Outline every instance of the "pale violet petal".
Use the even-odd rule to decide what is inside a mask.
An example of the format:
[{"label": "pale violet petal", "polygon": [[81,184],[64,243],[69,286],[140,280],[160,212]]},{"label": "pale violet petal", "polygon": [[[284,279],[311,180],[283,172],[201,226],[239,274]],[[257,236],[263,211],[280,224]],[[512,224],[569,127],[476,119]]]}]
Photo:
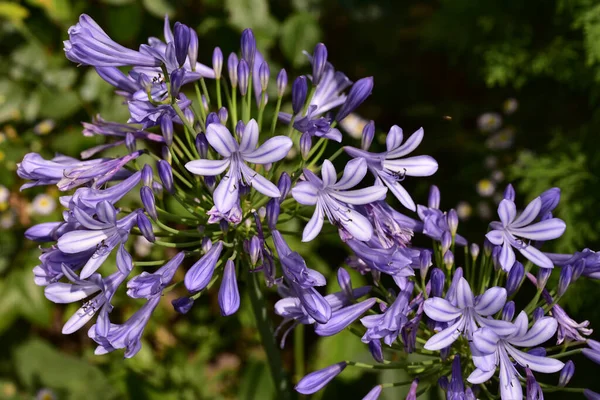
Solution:
[{"label": "pale violet petal", "polygon": [[496,313],[501,310],[505,303],[507,298],[507,293],[505,288],[499,287],[493,287],[485,291],[480,298],[475,306],[475,310],[479,315],[488,316],[492,315]]},{"label": "pale violet petal", "polygon": [[387,158],[395,158],[402,157],[409,154],[415,150],[419,146],[423,139],[424,135],[423,128],[420,128],[410,136],[402,146],[398,147],[390,151],[388,148]]},{"label": "pale violet petal", "polygon": [[460,337],[461,333],[461,329],[458,327],[464,326],[465,320],[463,315],[457,322],[445,329],[434,335],[425,343],[424,348],[431,351],[440,350],[450,345],[456,341]]},{"label": "pale violet petal", "polygon": [[492,230],[485,235],[488,240],[493,244],[498,246],[503,244],[504,238],[504,234],[502,230]]},{"label": "pale violet petal", "polygon": [[345,190],[350,189],[360,183],[366,174],[368,169],[366,160],[363,158],[357,158],[349,161],[346,165],[342,176],[340,180],[332,186],[337,190]]},{"label": "pale violet petal", "polygon": [[105,240],[114,234],[114,227],[113,229],[88,231],[89,230],[77,230],[66,233],[60,237],[57,243],[57,247],[64,253],[72,254],[73,253],[77,253],[89,250],[96,247],[104,240]]},{"label": "pale violet petal", "polygon": [[483,318],[479,316],[476,316],[476,319],[480,326],[489,328],[493,330],[497,335],[502,336],[506,336],[514,334],[518,328],[514,324],[508,321],[492,319],[493,318]]},{"label": "pale violet petal", "polygon": [[220,174],[224,172],[230,164],[230,157],[222,160],[214,160],[202,159],[191,161],[185,164],[186,169],[194,174],[202,176],[215,176]]},{"label": "pale violet petal", "polygon": [[[213,198],[216,208],[222,213],[228,213],[238,200],[239,196],[239,185],[237,176],[232,176],[233,172],[231,167],[229,173],[222,178],[213,194]],[[209,126],[215,125],[213,123]]]},{"label": "pale violet petal", "polygon": [[499,256],[499,261],[501,266],[503,270],[509,272],[512,267],[516,259],[514,251],[511,245],[505,240],[502,246]]},{"label": "pale violet petal", "polygon": [[362,241],[367,241],[371,239],[373,231],[372,225],[367,218],[355,211],[350,209],[346,209],[348,210],[343,211],[343,215],[340,219],[341,225],[356,239]]},{"label": "pale violet petal", "polygon": [[476,368],[469,376],[467,379],[470,383],[475,384],[481,384],[486,382],[490,380],[495,373],[495,369],[492,369],[488,371],[485,371],[479,368]]},{"label": "pale violet petal", "polygon": [[433,175],[438,170],[438,164],[431,156],[415,156],[396,160],[389,160],[387,159],[383,161],[383,166],[388,169],[397,173],[409,176],[415,176],[420,177]]},{"label": "pale violet petal", "polygon": [[100,290],[98,286],[92,284],[84,286],[60,282],[56,282],[49,285],[45,288],[44,293],[47,299],[55,303],[61,304],[77,302]]},{"label": "pale violet petal", "polygon": [[460,278],[456,287],[456,296],[457,306],[462,309],[468,307],[472,307],[474,304],[474,297],[470,287],[468,283],[465,278]]},{"label": "pale violet petal", "polygon": [[356,190],[340,191],[330,191],[328,192],[330,196],[340,201],[350,204],[357,205],[368,204],[376,201],[385,199],[387,191],[386,186],[373,186]]},{"label": "pale violet petal", "polygon": [[550,339],[556,332],[558,325],[557,321],[552,317],[543,317],[534,323],[527,333],[510,339],[510,343],[516,346],[523,347],[531,347],[539,345]]},{"label": "pale violet petal", "polygon": [[302,240],[303,242],[307,242],[312,240],[318,235],[321,230],[323,225],[324,215],[323,211],[321,207],[317,205],[313,214],[313,215],[305,227],[303,231],[303,235]]},{"label": "pale violet petal", "polygon": [[497,354],[496,352],[489,354],[484,354],[477,349],[471,341],[469,345],[471,353],[471,358],[475,367],[483,371],[495,371],[497,362]]},{"label": "pale violet petal", "polygon": [[436,297],[427,299],[424,303],[424,311],[426,315],[430,318],[435,321],[442,322],[448,322],[453,321],[457,318],[462,315],[462,310],[454,306],[450,302],[443,298]]},{"label": "pale violet petal", "polygon": [[523,352],[514,348],[511,346],[506,346],[506,349],[516,362],[522,366],[529,368],[534,371],[544,373],[552,373],[560,371],[564,367],[564,363],[558,360],[552,358],[539,356]]},{"label": "pale violet petal", "polygon": [[115,246],[103,249],[100,253],[97,252],[93,254],[87,262],[82,269],[80,273],[80,278],[85,279],[92,275],[95,271],[96,272],[108,257]]},{"label": "pale violet petal", "polygon": [[281,196],[281,192],[279,190],[277,186],[264,177],[259,173],[251,169],[245,165],[241,167],[245,182],[250,186],[259,192],[267,196],[275,198]]},{"label": "pale violet petal", "polygon": [[499,386],[500,387],[501,399],[523,399],[523,394],[521,384],[519,381],[516,369],[506,355],[505,359],[500,361]]},{"label": "pale violet petal", "polygon": [[291,191],[293,198],[299,203],[303,205],[316,205],[318,197],[317,195],[318,191],[316,187],[310,183],[305,181],[297,183]]},{"label": "pale violet petal", "polygon": [[516,216],[516,204],[512,201],[507,199],[503,199],[500,203],[498,207],[498,214],[502,223],[505,227],[511,224],[514,220]]},{"label": "pale violet petal", "polygon": [[242,155],[244,160],[249,163],[262,164],[274,163],[286,157],[293,144],[292,140],[290,138],[283,136],[277,136],[268,140],[256,149],[248,153],[243,153]]},{"label": "pale violet petal", "polygon": [[382,178],[381,179],[384,183],[390,190],[394,196],[398,199],[403,206],[412,211],[416,211],[416,206],[410,195],[402,185],[398,182],[388,177]]},{"label": "pale violet petal", "polygon": [[544,254],[539,250],[531,245],[527,245],[527,246],[519,249],[520,253],[524,256],[529,260],[540,267],[544,268],[548,268],[550,269],[554,267],[553,262]]},{"label": "pale violet petal", "polygon": [[527,314],[523,311],[521,311],[517,317],[514,322],[514,324],[517,328],[517,331],[512,336],[517,338],[525,335],[528,329],[528,318]]},{"label": "pale violet petal", "polygon": [[557,218],[554,218],[546,220],[527,226],[518,228],[510,228],[510,232],[517,236],[518,236],[533,240],[549,240],[558,238],[563,234],[566,228],[566,224],[561,220]]},{"label": "pale violet petal", "polygon": [[476,348],[484,354],[490,354],[496,351],[499,339],[501,338],[491,329],[486,327],[482,327],[473,334],[473,343]]},{"label": "pale violet petal", "polygon": [[254,150],[258,143],[259,135],[258,126],[255,120],[251,119],[246,125],[243,131],[243,134],[240,142],[239,151],[242,153],[248,153]]},{"label": "pale violet petal", "polygon": [[206,138],[209,143],[215,150],[219,154],[224,157],[230,157],[233,153],[238,151],[238,145],[228,129],[224,126],[218,123],[213,123],[208,126],[206,130]]},{"label": "pale violet petal", "polygon": [[386,140],[386,148],[388,153],[397,148],[401,145],[403,138],[403,130],[396,125],[393,125],[387,135]]},{"label": "pale violet petal", "polygon": [[523,227],[531,223],[539,214],[542,204],[541,197],[537,197],[532,201],[530,202],[522,213],[515,219],[511,225],[511,228]]},{"label": "pale violet petal", "polygon": [[328,187],[336,183],[337,177],[337,173],[332,163],[328,160],[324,160],[322,164],[321,170],[321,174],[324,186]]}]

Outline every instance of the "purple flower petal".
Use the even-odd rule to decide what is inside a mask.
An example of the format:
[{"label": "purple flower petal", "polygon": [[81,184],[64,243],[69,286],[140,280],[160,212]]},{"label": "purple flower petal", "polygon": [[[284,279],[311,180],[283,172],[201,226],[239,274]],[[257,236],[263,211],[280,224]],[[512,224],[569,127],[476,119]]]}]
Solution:
[{"label": "purple flower petal", "polygon": [[558,325],[557,321],[552,317],[543,317],[534,323],[534,325],[524,335],[520,335],[516,338],[510,339],[510,343],[516,346],[525,347],[531,347],[542,344],[551,338],[556,332]]},{"label": "purple flower petal", "polygon": [[550,269],[554,267],[554,265],[550,259],[538,249],[530,245],[519,249],[520,253],[524,256],[529,260],[540,267]]},{"label": "purple flower petal", "polygon": [[231,159],[226,158],[221,160],[213,160],[203,159],[191,161],[185,164],[186,169],[194,174],[202,176],[215,176],[220,174],[224,172],[231,163]]},{"label": "purple flower petal", "polygon": [[515,262],[516,258],[514,251],[511,245],[506,241],[504,241],[499,256],[499,262],[502,267],[502,269],[506,271],[510,271]]},{"label": "purple flower petal", "polygon": [[539,214],[542,204],[540,197],[537,197],[532,201],[528,204],[524,211],[515,219],[511,225],[511,228],[516,228],[525,226],[531,223]]},{"label": "purple flower petal", "polygon": [[376,201],[385,199],[387,190],[386,186],[373,186],[356,190],[334,191],[330,191],[330,196],[347,204],[360,205],[372,203]]},{"label": "purple flower petal", "polygon": [[534,240],[549,240],[558,238],[563,234],[566,228],[566,224],[561,220],[557,218],[553,218],[551,219],[545,220],[531,225],[518,228],[511,228],[510,230],[514,235]]},{"label": "purple flower petal", "polygon": [[259,173],[251,169],[247,165],[243,164],[241,166],[241,170],[247,184],[252,187],[259,192],[267,196],[274,198],[280,197],[281,194],[277,186],[264,177]]},{"label": "purple flower petal", "polygon": [[324,387],[340,373],[344,370],[347,365],[346,362],[341,362],[311,373],[302,378],[295,387],[295,390],[302,394],[306,395],[315,393]]},{"label": "purple flower petal", "polygon": [[399,127],[397,125],[393,125],[387,135],[386,140],[386,148],[389,154],[392,150],[397,149],[401,145],[403,138],[403,130]]},{"label": "purple flower petal", "polygon": [[337,173],[332,163],[328,160],[324,160],[322,164],[321,170],[321,174],[324,186],[330,186],[334,184],[337,180]]},{"label": "purple flower petal", "polygon": [[419,146],[423,139],[424,135],[423,128],[420,128],[410,136],[402,146],[391,149],[388,148],[387,158],[395,158],[402,157],[412,152]]},{"label": "purple flower petal", "polygon": [[476,348],[484,354],[490,354],[496,351],[498,342],[501,338],[491,329],[486,327],[482,327],[482,328],[473,333],[473,343]]},{"label": "purple flower petal", "polygon": [[293,198],[299,203],[303,205],[315,205],[317,202],[317,190],[314,185],[309,182],[304,181],[297,183],[291,191]]},{"label": "purple flower petal", "polygon": [[[238,180],[237,176],[233,176],[233,167],[229,170],[228,174],[223,177],[219,183],[213,194],[215,205],[220,212],[223,213],[230,211],[239,198]],[[217,125],[215,124],[211,124],[210,126]]]},{"label": "purple flower petal", "polygon": [[461,335],[461,325],[464,326],[465,320],[463,315],[457,322],[445,329],[434,335],[425,343],[424,348],[428,350],[440,350],[449,346],[457,340]]},{"label": "purple flower petal", "polygon": [[218,300],[222,316],[228,316],[234,314],[239,309],[240,303],[240,297],[238,289],[234,263],[230,260],[228,260],[224,268],[223,277],[218,295]]},{"label": "purple flower petal", "polygon": [[514,359],[517,363],[534,371],[544,373],[552,373],[560,371],[564,367],[564,363],[556,359],[529,354],[516,349],[510,346],[505,346],[507,351]]},{"label": "purple flower petal", "polygon": [[501,230],[492,230],[485,235],[488,240],[493,244],[497,246],[499,246],[503,244],[504,240],[504,232]]},{"label": "purple flower petal", "polygon": [[315,328],[316,333],[321,336],[331,336],[340,332],[348,326],[373,306],[376,302],[375,297],[350,306],[345,307],[337,311],[333,312],[331,318],[324,324],[317,324]]},{"label": "purple flower petal", "polygon": [[368,219],[352,209],[348,209],[344,211],[343,219],[339,220],[343,227],[356,239],[362,241],[367,241],[371,239],[373,231],[373,227]]},{"label": "purple flower petal", "polygon": [[474,297],[470,287],[468,283],[465,278],[460,278],[457,285],[456,293],[457,307],[463,309],[469,307],[473,307],[474,303]]},{"label": "purple flower petal", "polygon": [[206,138],[209,143],[221,156],[226,157],[230,157],[232,153],[237,152],[239,148],[237,143],[233,137],[228,129],[224,126],[218,123],[208,125],[206,132]]},{"label": "purple flower petal", "polygon": [[475,317],[480,326],[489,328],[493,330],[497,335],[502,336],[506,336],[514,334],[518,328],[514,324],[508,321],[500,320],[496,320],[491,318],[487,318]]},{"label": "purple flower petal", "polygon": [[205,288],[211,280],[218,260],[221,254],[223,246],[222,242],[219,241],[211,247],[205,255],[200,258],[197,262],[193,264],[191,268],[186,272],[184,280],[185,287],[191,292],[196,292]]},{"label": "purple flower petal", "polygon": [[384,168],[410,176],[415,176],[419,177],[432,175],[438,170],[438,164],[431,156],[416,156],[395,160],[384,160],[383,163]]},{"label": "purple flower petal", "polygon": [[293,142],[288,137],[282,136],[277,136],[268,140],[256,149],[248,153],[243,153],[243,158],[246,162],[258,164],[267,164],[276,162],[286,157],[293,144]]},{"label": "purple flower petal", "polygon": [[113,229],[101,230],[77,230],[65,233],[64,235],[60,237],[57,243],[57,247],[64,253],[69,253],[69,254],[82,252],[96,247],[104,240],[108,239],[114,232],[114,227]]},{"label": "purple flower petal", "polygon": [[303,231],[302,242],[308,242],[314,239],[322,229],[324,219],[324,215],[322,207],[318,205],[315,209],[313,215],[305,227]]},{"label": "purple flower petal", "polygon": [[393,195],[400,201],[403,206],[412,211],[416,211],[416,206],[410,195],[399,182],[390,178],[386,177],[381,177],[381,179],[385,185],[389,188]]},{"label": "purple flower petal", "polygon": [[490,380],[495,373],[495,368],[488,371],[485,371],[479,368],[477,368],[471,373],[467,379],[470,383],[477,384],[485,383],[486,382]]},{"label": "purple flower petal", "polygon": [[502,223],[505,227],[511,224],[514,220],[516,216],[516,207],[515,203],[507,199],[503,199],[500,203],[498,209],[498,214]]},{"label": "purple flower petal", "polygon": [[494,314],[501,310],[505,303],[507,298],[507,294],[506,289],[499,287],[492,287],[485,292],[479,299],[477,303],[474,308],[477,313],[484,316],[489,316]]},{"label": "purple flower petal", "polygon": [[359,184],[367,173],[367,161],[363,158],[355,158],[347,163],[344,169],[343,174],[341,178],[337,183],[333,185],[333,188],[337,190],[346,190],[351,188]]},{"label": "purple flower petal", "polygon": [[239,148],[240,153],[248,153],[253,151],[257,147],[259,137],[258,126],[255,120],[251,119],[246,125],[244,129]]},{"label": "purple flower petal", "polygon": [[449,322],[454,320],[462,315],[462,310],[454,306],[450,302],[443,298],[438,297],[427,299],[424,303],[424,311],[428,317],[435,321],[442,322]]}]

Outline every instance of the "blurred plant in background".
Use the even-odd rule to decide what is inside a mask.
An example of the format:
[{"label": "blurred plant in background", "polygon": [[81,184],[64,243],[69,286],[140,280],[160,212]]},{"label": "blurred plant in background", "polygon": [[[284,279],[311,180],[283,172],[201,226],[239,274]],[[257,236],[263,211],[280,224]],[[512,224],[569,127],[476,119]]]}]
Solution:
[{"label": "blurred plant in background", "polygon": [[[126,119],[126,113],[111,88],[90,69],[75,69],[64,57],[62,42],[80,12],[90,12],[117,41],[128,44],[144,42],[166,13],[197,29],[200,37],[200,52],[208,63],[211,49],[203,43],[218,43],[227,51],[235,49],[241,29],[253,27],[260,48],[269,51],[272,70],[284,66],[290,71],[307,65],[300,51],[312,49],[317,41],[326,41],[335,64],[353,76],[374,75],[378,85],[370,102],[349,130],[362,131],[361,117],[376,118],[384,125],[400,122],[407,127],[424,125],[436,139],[425,142],[423,152],[434,156],[443,165],[457,166],[440,171],[436,179],[450,204],[470,215],[477,212],[481,198],[472,182],[489,179],[499,191],[505,186],[493,180],[497,170],[530,201],[547,187],[561,186],[564,207],[559,206],[555,214],[577,230],[568,230],[557,242],[556,251],[571,252],[585,244],[598,249],[599,213],[594,205],[600,191],[596,175],[600,158],[595,150],[597,144],[600,10],[593,1],[518,2],[424,1],[403,2],[294,0],[289,2],[258,0],[200,1],[112,0],[88,2],[69,0],[0,2],[0,31],[2,54],[0,61],[0,169],[0,271],[0,337],[4,342],[0,364],[0,397],[29,398],[47,387],[59,398],[155,398],[264,398],[274,392],[255,330],[243,330],[236,339],[225,334],[242,326],[254,326],[250,308],[240,308],[239,322],[214,318],[217,297],[202,300],[207,307],[196,307],[183,319],[167,307],[158,309],[145,337],[161,352],[143,351],[125,364],[119,355],[100,359],[94,357],[86,335],[64,340],[59,331],[76,307],[65,309],[64,314],[52,308],[32,281],[30,266],[36,265],[37,251],[21,239],[26,225],[60,219],[58,207],[48,213],[59,192],[42,188],[19,193],[16,166],[26,152],[37,151],[50,159],[57,151],[75,157],[84,149],[99,143],[96,138],[82,137],[80,121],[89,121],[95,112],[110,120]],[[493,136],[480,134],[477,119],[485,110],[498,110],[506,98],[518,100],[518,111],[501,119],[510,121],[513,145],[490,160],[485,140]],[[346,331],[334,339],[308,337],[312,370],[349,358],[367,360],[371,355]],[[323,398],[357,393],[380,382],[403,379],[387,370],[375,375],[347,369],[326,391]],[[326,240],[302,249],[309,264],[330,278],[344,256],[330,251]],[[581,315],[598,325],[600,314],[592,298],[572,294],[561,301],[577,321]],[[161,258],[140,239],[132,251],[146,260]],[[572,383],[594,387],[585,367],[579,367]],[[576,294],[598,290],[597,282],[574,282]],[[482,233],[471,217],[462,227],[469,237]],[[416,198],[425,198],[427,185],[410,187]],[[407,391],[385,390],[381,398],[393,398]],[[114,301],[127,316],[132,313],[118,296]],[[39,367],[41,358],[57,366],[56,370]],[[362,285],[361,275],[351,276],[356,286]],[[283,362],[291,363],[291,353],[286,352]],[[377,136],[373,144],[381,146],[383,136]],[[496,207],[488,199],[490,215]],[[482,176],[482,164],[490,171]]]}]

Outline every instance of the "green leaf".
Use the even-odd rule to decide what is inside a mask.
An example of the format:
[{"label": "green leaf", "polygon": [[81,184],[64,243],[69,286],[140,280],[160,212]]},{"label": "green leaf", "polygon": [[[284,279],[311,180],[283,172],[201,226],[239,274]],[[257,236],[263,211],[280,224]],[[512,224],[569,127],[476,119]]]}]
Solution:
[{"label": "green leaf", "polygon": [[41,100],[40,116],[44,118],[61,119],[66,118],[76,113],[82,104],[76,94],[71,91],[56,93],[46,92],[42,93]]},{"label": "green leaf", "polygon": [[135,40],[142,26],[143,12],[142,8],[135,4],[128,5],[117,7],[112,7],[108,9],[107,27],[106,27],[111,36],[115,41],[120,43]]},{"label": "green leaf", "polygon": [[163,18],[167,14],[171,17],[175,12],[175,10],[171,4],[166,0],[143,0],[143,4],[145,9],[151,14],[159,18]]},{"label": "green leaf", "polygon": [[270,374],[268,366],[265,361],[259,361],[253,360],[244,369],[245,372],[240,383],[239,394],[239,400],[265,400],[274,399],[275,395],[275,389]]},{"label": "green leaf", "polygon": [[[316,357],[313,361],[314,365],[311,370],[317,370],[339,362],[345,360],[364,361],[362,362],[372,363],[372,359],[366,345],[360,341],[360,339],[346,329],[338,334],[333,336],[320,338],[317,347]],[[347,380],[357,379],[364,371],[359,368],[348,368],[340,375],[340,379]]]},{"label": "green leaf", "polygon": [[24,7],[16,3],[10,2],[0,2],[0,18],[4,18],[10,20],[13,24],[18,25],[22,23],[24,19],[28,17],[29,11]]},{"label": "green leaf", "polygon": [[292,16],[285,21],[281,30],[280,46],[283,53],[286,57],[296,68],[308,63],[307,57],[302,54],[302,50],[311,51],[319,40],[321,36],[321,32],[317,22],[310,14],[305,13],[301,13]]},{"label": "green leaf", "polygon": [[21,382],[30,389],[35,389],[39,385],[58,390],[62,390],[69,394],[66,399],[84,399],[96,400],[122,398],[110,384],[107,379],[98,368],[80,359],[60,352],[47,343],[39,339],[33,339],[20,346],[14,351],[15,371]]},{"label": "green leaf", "polygon": [[229,23],[240,30],[248,28],[254,29],[265,25],[269,16],[269,9],[267,0],[224,0],[225,9],[229,15]]}]

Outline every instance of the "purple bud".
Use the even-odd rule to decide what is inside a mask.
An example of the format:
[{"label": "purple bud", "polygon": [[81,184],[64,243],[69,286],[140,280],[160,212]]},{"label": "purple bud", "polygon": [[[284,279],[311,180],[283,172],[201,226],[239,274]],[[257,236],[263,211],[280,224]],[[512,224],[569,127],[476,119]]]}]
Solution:
[{"label": "purple bud", "polygon": [[442,234],[441,239],[442,253],[444,254],[450,249],[452,242],[452,236],[450,232],[445,230]]},{"label": "purple bud", "polygon": [[297,114],[303,109],[306,99],[308,89],[306,77],[304,76],[300,76],[295,79],[292,88],[292,103],[293,113]]},{"label": "purple bud", "polygon": [[313,74],[312,79],[313,85],[318,85],[324,72],[327,61],[327,55],[328,57],[326,46],[322,43],[318,43],[315,47],[312,60],[312,70]]},{"label": "purple bud", "polygon": [[432,185],[430,188],[428,199],[428,207],[434,209],[439,209],[440,205],[440,201],[441,197],[439,189],[436,185]]},{"label": "purple bud", "polygon": [[561,387],[565,387],[569,382],[573,376],[575,371],[575,367],[573,362],[574,361],[570,360],[565,363],[565,365],[563,368],[560,373],[559,382],[558,386]]},{"label": "purple bud", "polygon": [[453,266],[454,262],[454,256],[451,250],[449,250],[445,252],[443,256],[443,262],[447,269],[449,269]]},{"label": "purple bud", "polygon": [[[209,105],[206,96],[202,95],[201,97],[202,105],[205,111],[208,112],[209,108]],[[188,116],[188,112],[187,114],[188,110],[190,115],[192,116],[191,120],[190,118],[187,119],[193,123],[194,118],[193,117],[193,113],[191,109],[189,108],[185,110],[184,114],[187,116]]]},{"label": "purple bud", "polygon": [[171,117],[167,114],[165,114],[161,119],[161,127],[162,135],[167,146],[171,146],[173,142],[174,128],[173,123]]},{"label": "purple bud", "polygon": [[380,385],[378,385],[374,387],[366,394],[368,395],[364,396],[362,400],[377,400],[379,397],[382,391],[382,386]]},{"label": "purple bud", "polygon": [[160,182],[154,181],[153,181],[152,185],[152,189],[155,195],[161,196],[163,191],[163,187]]},{"label": "purple bud", "polygon": [[373,340],[369,341],[368,346],[370,352],[374,360],[378,362],[379,363],[383,363],[384,359],[384,357],[381,342],[379,339],[375,339],[377,340]]},{"label": "purple bud", "polygon": [[444,272],[438,268],[433,268],[431,272],[430,280],[432,297],[442,297],[443,293],[445,276]]},{"label": "purple bud", "polygon": [[584,389],[583,393],[587,400],[600,400],[600,394],[599,394],[588,389]]},{"label": "purple bud", "polygon": [[137,81],[140,86],[144,88],[144,89],[147,93],[150,92],[153,86],[153,82],[152,81],[146,74],[140,73],[138,76]]},{"label": "purple bud", "polygon": [[143,186],[140,190],[140,197],[145,210],[150,216],[154,221],[158,220],[158,216],[156,207],[154,194],[151,188],[147,186]]},{"label": "purple bud", "polygon": [[474,261],[476,260],[479,254],[480,250],[479,246],[475,243],[472,243],[470,246],[470,253],[473,260]]},{"label": "purple bud", "polygon": [[221,77],[222,70],[223,64],[223,54],[220,48],[216,47],[213,52],[212,59],[213,70],[215,74],[215,79],[220,79]]},{"label": "purple bud", "polygon": [[273,230],[276,229],[276,225],[279,217],[280,211],[280,202],[276,199],[272,199],[267,203],[266,212],[266,216],[269,229]]},{"label": "purple bud", "polygon": [[254,236],[250,239],[248,247],[248,254],[249,254],[252,265],[252,266],[256,266],[257,262],[258,262],[261,251],[261,247],[260,240],[258,236]]},{"label": "purple bud", "polygon": [[411,385],[408,393],[406,397],[406,400],[415,400],[418,398],[416,397],[419,380],[417,377],[416,379],[414,379]]},{"label": "purple bud", "polygon": [[559,297],[563,295],[566,291],[571,282],[573,274],[573,269],[571,265],[567,265],[567,266],[562,267],[561,272],[559,278],[557,293]]},{"label": "purple bud", "polygon": [[148,218],[145,214],[140,212],[137,216],[137,224],[143,236],[150,242],[155,242],[155,236],[153,230],[152,224]]},{"label": "purple bud", "polygon": [[447,222],[452,236],[455,236],[457,232],[458,222],[458,217],[457,212],[453,209],[452,209],[448,212],[447,217]]},{"label": "purple bud", "polygon": [[368,78],[363,78],[354,83],[350,90],[345,103],[341,107],[337,114],[335,119],[338,121],[342,120],[364,102],[371,93],[373,88],[373,77],[366,77]]},{"label": "purple bud", "polygon": [[286,172],[282,172],[278,181],[277,185],[281,195],[279,198],[279,202],[282,202],[286,198],[290,191],[291,187],[291,180],[290,175]]},{"label": "purple bud", "polygon": [[215,267],[222,251],[223,246],[222,242],[219,241],[208,250],[208,252],[195,263],[187,272],[184,279],[185,287],[191,292],[197,292],[205,288],[209,283],[213,275]]},{"label": "purple bud", "polygon": [[171,95],[176,98],[183,84],[183,80],[185,73],[184,69],[180,68],[172,72],[171,75],[170,79],[171,85],[170,90],[171,88]]},{"label": "purple bud", "polygon": [[212,112],[208,114],[206,120],[206,126],[208,126],[211,124],[219,124],[221,123],[219,117],[216,112]]},{"label": "purple bud", "polygon": [[497,246],[493,248],[492,253],[492,262],[495,270],[498,271],[501,266],[499,260],[499,258],[502,248],[501,246]]},{"label": "purple bud", "polygon": [[228,112],[227,108],[223,107],[221,107],[218,111],[218,116],[221,123],[221,124],[225,125],[227,123],[228,117]]},{"label": "purple bud", "polygon": [[494,246],[486,237],[484,240],[484,255],[489,257],[491,255],[494,248]]},{"label": "purple bud", "polygon": [[341,362],[309,374],[302,378],[295,387],[295,390],[302,394],[306,395],[315,393],[324,387],[347,367],[347,362]]},{"label": "purple bud", "polygon": [[312,145],[312,138],[308,132],[306,132],[301,135],[299,144],[301,153],[303,159],[306,160],[310,152]]},{"label": "purple bud", "polygon": [[370,121],[370,122],[365,125],[362,131],[361,144],[361,148],[364,150],[368,150],[374,138],[375,132],[375,125],[373,120]]},{"label": "purple bud", "polygon": [[195,141],[195,145],[197,150],[199,154],[202,159],[206,159],[208,155],[209,146],[208,142],[204,133],[199,133],[196,137]]},{"label": "purple bud", "polygon": [[212,247],[212,242],[209,237],[204,237],[202,240],[201,245],[201,249],[203,254],[206,254]]},{"label": "purple bud", "polygon": [[287,73],[285,69],[281,69],[277,77],[277,83],[278,97],[283,97],[286,88],[288,83],[288,78]]},{"label": "purple bud", "polygon": [[173,175],[172,171],[171,166],[167,161],[163,160],[159,160],[157,164],[158,174],[164,187],[168,192],[172,193],[174,192]]},{"label": "purple bud", "polygon": [[532,315],[532,319],[534,323],[543,317],[545,313],[543,309],[544,308],[538,307],[533,311]]},{"label": "purple bud", "polygon": [[189,48],[190,40],[190,33],[188,27],[178,22],[176,22],[174,26],[174,35],[175,53],[177,61],[180,68],[185,63]]},{"label": "purple bud", "polygon": [[177,313],[184,314],[188,313],[193,305],[194,301],[194,300],[188,297],[182,297],[171,301],[174,308],[174,309]]},{"label": "purple bud", "polygon": [[241,48],[242,58],[246,61],[248,65],[254,65],[254,59],[256,51],[256,41],[252,29],[246,29],[242,32],[241,41]]},{"label": "purple bud", "polygon": [[528,350],[527,349],[527,353],[532,355],[541,357],[545,357],[547,353],[545,348],[541,347],[536,347]]},{"label": "purple bud", "polygon": [[[186,108],[188,109],[184,110],[184,116],[187,121],[193,126],[193,125],[195,121],[195,117],[193,112],[191,108]],[[202,96],[202,104],[206,110],[208,109],[208,105],[206,104],[206,100],[204,96]]]},{"label": "purple bud", "polygon": [[545,286],[552,272],[552,269],[548,268],[541,268],[541,266],[538,270],[537,277],[537,286],[539,290],[543,289]]},{"label": "purple bud", "polygon": [[228,316],[234,314],[239,309],[240,303],[240,297],[237,282],[234,263],[232,260],[228,260],[225,266],[222,280],[218,295],[218,302],[223,316]]},{"label": "purple bud", "polygon": [[141,171],[141,179],[144,185],[147,186],[151,186],[153,181],[153,171],[151,166],[147,164],[145,164]]},{"label": "purple bud", "polygon": [[517,261],[513,265],[508,274],[506,285],[506,291],[509,296],[513,294],[519,287],[523,279],[525,272],[523,264]]},{"label": "purple bud", "polygon": [[515,200],[516,195],[515,190],[512,184],[508,184],[504,191],[503,196],[503,198],[514,202]]},{"label": "purple bud", "polygon": [[419,269],[422,279],[425,279],[426,276],[430,266],[432,265],[432,253],[431,251],[426,249],[427,250],[422,250],[419,255]]},{"label": "purple bud", "polygon": [[188,57],[190,61],[190,65],[193,71],[195,71],[197,61],[198,51],[198,45],[199,41],[197,32],[194,29],[190,28],[189,29],[190,38],[188,52]]},{"label": "purple bud", "polygon": [[266,91],[269,81],[270,75],[270,71],[268,63],[266,61],[261,64],[261,65],[259,69],[259,79],[262,92]]},{"label": "purple bud", "polygon": [[510,321],[514,318],[515,310],[515,305],[514,301],[508,301],[504,306],[502,312],[502,319],[505,321]]},{"label": "purple bud", "polygon": [[128,132],[125,137],[125,142],[127,150],[131,153],[135,152],[136,150],[136,143],[135,136],[130,132]]},{"label": "purple bud", "polygon": [[250,69],[248,64],[245,59],[241,59],[238,65],[237,71],[239,87],[240,92],[242,96],[246,95],[248,89]]},{"label": "purple bud", "polygon": [[337,280],[339,285],[347,299],[352,300],[354,299],[352,285],[350,276],[347,270],[342,267],[340,267],[337,272]]},{"label": "purple bud", "polygon": [[539,197],[542,201],[542,205],[538,216],[542,216],[548,213],[553,211],[557,206],[560,200],[561,192],[560,188],[552,188],[542,193]]},{"label": "purple bud", "polygon": [[236,54],[235,53],[231,53],[228,58],[228,71],[231,84],[233,88],[237,87],[238,81],[238,72],[237,72],[239,64],[238,58]]},{"label": "purple bud", "polygon": [[533,374],[529,368],[526,368],[526,388],[527,392],[526,399],[529,400],[537,400],[543,398],[543,393],[541,388],[539,384],[536,380]]},{"label": "purple bud", "polygon": [[243,121],[239,120],[236,125],[235,130],[236,137],[240,140],[241,140],[245,127],[245,125]]},{"label": "purple bud", "polygon": [[316,323],[315,333],[320,336],[331,336],[339,333],[375,305],[377,299],[373,298],[370,298],[359,303],[348,306],[332,312],[331,317],[326,323]]},{"label": "purple bud", "polygon": [[449,383],[450,385],[448,378],[445,376],[443,376],[438,379],[438,384],[440,388],[444,391],[447,391],[449,387]]},{"label": "purple bud", "polygon": [[460,356],[456,355],[453,360],[452,365],[452,371],[450,383],[448,390],[448,398],[460,398],[464,393],[464,383],[462,378],[462,374],[460,360]]},{"label": "purple bud", "polygon": [[172,156],[169,147],[165,145],[161,147],[161,154],[163,159],[169,164],[171,164],[172,160]]}]

